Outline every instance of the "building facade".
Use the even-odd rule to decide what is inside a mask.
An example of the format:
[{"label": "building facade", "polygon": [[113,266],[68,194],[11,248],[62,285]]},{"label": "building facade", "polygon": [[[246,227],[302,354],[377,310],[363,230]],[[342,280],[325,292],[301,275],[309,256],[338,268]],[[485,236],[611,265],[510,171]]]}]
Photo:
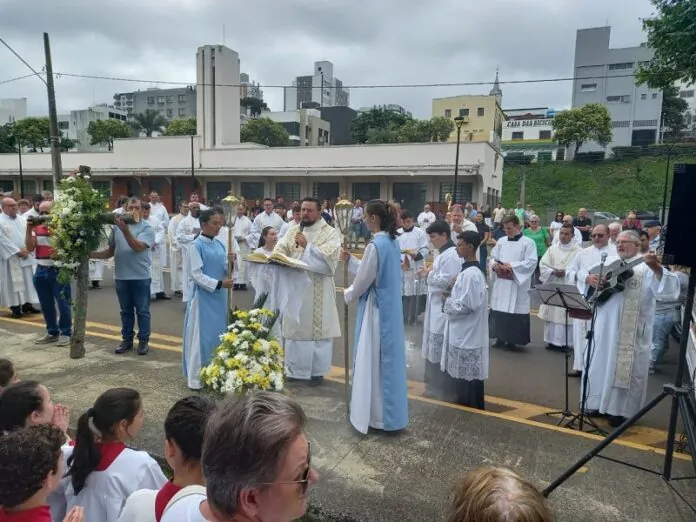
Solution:
[{"label": "building facade", "polygon": [[27,117],[27,98],[17,98],[15,99],[0,99],[0,125],[8,124]]},{"label": "building facade", "polygon": [[386,104],[382,105],[376,105],[364,107],[361,107],[358,112],[362,113],[377,109],[391,112],[403,115],[409,118],[412,118],[412,113],[400,105],[396,104]]},{"label": "building facade", "polygon": [[284,87],[284,112],[303,108],[310,108],[336,106],[349,106],[349,92],[343,88],[342,81],[334,77],[333,64],[328,61],[319,61],[314,64],[314,75],[298,76],[292,83],[292,87]]},{"label": "building facade", "polygon": [[249,75],[246,73],[240,73],[240,98],[244,98],[249,97],[255,98],[263,100],[263,92],[260,86],[257,82],[251,81]]},{"label": "building facade", "polygon": [[166,120],[192,118],[196,117],[197,103],[197,96],[196,89],[192,86],[167,89],[150,88],[144,91],[137,91],[126,93],[115,93],[114,98],[114,107],[125,111],[128,115],[129,120],[132,120],[135,114],[143,113],[147,110],[157,110]]},{"label": "building facade", "polygon": [[330,144],[331,125],[329,122],[322,119],[320,111],[316,109],[301,109],[293,111],[271,112],[263,112],[262,117],[270,119],[281,124],[289,134],[290,144],[294,146],[325,146]]},{"label": "building facade", "polygon": [[696,86],[687,84],[680,82],[677,85],[679,89],[679,96],[687,102],[688,107],[684,116],[685,122],[685,136],[691,138],[696,137],[696,98],[695,94],[696,90]]},{"label": "building facade", "polygon": [[[653,56],[653,51],[645,46],[610,49],[611,28],[609,26],[577,30],[576,37],[572,107],[581,107],[591,103],[598,103],[606,106],[611,115],[613,136],[611,143],[606,147],[606,154],[610,155],[612,147],[623,146],[645,146],[659,142],[662,102],[662,91],[650,89],[645,85],[637,86],[635,82],[635,73],[641,64],[649,62]],[[580,152],[603,150],[598,143],[589,142],[580,147]]]},{"label": "building facade", "polygon": [[236,145],[240,143],[240,131],[241,117],[239,80],[240,74],[240,62],[239,53],[221,45],[199,47],[196,56],[197,78],[196,98],[197,104],[197,132],[203,139],[202,147],[209,148]]},{"label": "building facade", "polygon": [[330,145],[349,145],[354,143],[352,138],[351,127],[352,121],[358,116],[358,112],[347,106],[334,106],[332,107],[320,107],[316,110],[320,111],[322,120],[329,122],[330,126]]},{"label": "building facade", "polygon": [[73,110],[68,114],[58,115],[58,127],[65,137],[75,141],[75,151],[79,151],[86,152],[107,149],[106,145],[101,144],[91,145],[91,137],[88,131],[89,124],[94,121],[113,119],[126,122],[128,118],[126,111],[104,104],[100,104],[81,110]]},{"label": "building facade", "polygon": [[554,139],[553,122],[556,111],[547,107],[534,108],[508,109],[504,110],[507,120],[503,126],[502,141],[502,151],[506,158],[512,159],[516,156],[533,156],[539,161],[553,161],[565,159],[565,149],[558,146]]}]

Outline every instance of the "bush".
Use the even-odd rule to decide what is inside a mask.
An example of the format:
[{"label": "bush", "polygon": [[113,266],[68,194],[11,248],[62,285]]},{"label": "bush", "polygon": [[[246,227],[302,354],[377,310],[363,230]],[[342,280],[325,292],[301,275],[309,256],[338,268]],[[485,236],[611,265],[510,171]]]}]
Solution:
[{"label": "bush", "polygon": [[597,163],[605,161],[605,151],[594,151],[592,152],[579,153],[574,156],[574,161],[580,163]]}]

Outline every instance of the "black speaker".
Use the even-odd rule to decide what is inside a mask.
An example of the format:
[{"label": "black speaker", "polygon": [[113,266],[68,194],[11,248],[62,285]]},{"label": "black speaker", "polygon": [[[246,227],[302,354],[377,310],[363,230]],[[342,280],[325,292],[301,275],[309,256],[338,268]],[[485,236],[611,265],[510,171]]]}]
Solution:
[{"label": "black speaker", "polygon": [[664,260],[669,264],[681,265],[691,267],[696,267],[696,244],[694,240],[694,228],[693,224],[694,208],[694,199],[696,195],[696,164],[675,164],[674,173],[668,217],[668,224],[664,247]]}]

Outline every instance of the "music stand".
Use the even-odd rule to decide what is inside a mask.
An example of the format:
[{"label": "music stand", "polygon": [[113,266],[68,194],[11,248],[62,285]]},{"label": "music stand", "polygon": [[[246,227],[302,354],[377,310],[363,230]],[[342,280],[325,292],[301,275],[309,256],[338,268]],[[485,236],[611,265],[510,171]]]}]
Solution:
[{"label": "music stand", "polygon": [[567,417],[569,420],[565,427],[571,427],[574,422],[578,419],[579,415],[572,413],[569,407],[569,380],[568,376],[570,355],[568,333],[569,321],[569,317],[574,316],[578,318],[591,314],[591,308],[586,301],[584,297],[578,290],[576,286],[560,283],[547,283],[533,289],[543,304],[550,306],[564,309],[565,313],[565,392],[564,409],[546,413],[547,416],[552,416],[560,414],[561,418],[557,425],[561,426]]}]

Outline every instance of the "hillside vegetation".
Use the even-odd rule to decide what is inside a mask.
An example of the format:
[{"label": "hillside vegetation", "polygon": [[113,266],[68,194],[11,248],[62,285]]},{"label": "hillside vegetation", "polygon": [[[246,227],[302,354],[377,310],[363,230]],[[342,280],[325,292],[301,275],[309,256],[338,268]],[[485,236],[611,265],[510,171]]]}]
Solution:
[{"label": "hillside vegetation", "polygon": [[[520,165],[505,163],[503,179],[502,202],[505,208],[514,208],[519,199],[522,171],[526,170],[526,202],[541,216],[545,216],[547,212],[559,209],[572,214],[576,213],[578,208],[585,207],[591,210],[612,212],[621,216],[630,209],[659,211],[662,204],[666,163],[666,157],[642,157],[633,159],[611,160],[598,163],[551,162],[543,164]],[[670,199],[674,160],[679,163],[696,163],[696,155],[683,155],[671,161],[667,203]]]}]

